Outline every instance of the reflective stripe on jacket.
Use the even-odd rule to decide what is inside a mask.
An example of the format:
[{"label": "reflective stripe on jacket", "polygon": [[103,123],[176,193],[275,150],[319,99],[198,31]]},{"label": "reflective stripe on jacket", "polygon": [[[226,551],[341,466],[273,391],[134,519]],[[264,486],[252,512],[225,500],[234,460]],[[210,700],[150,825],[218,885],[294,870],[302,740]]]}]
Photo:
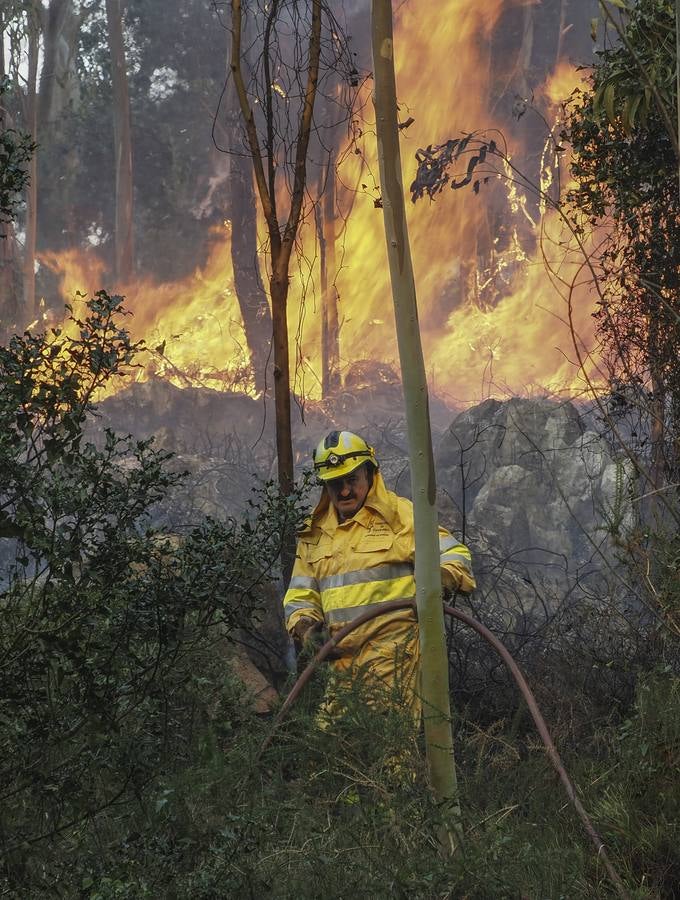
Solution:
[{"label": "reflective stripe on jacket", "polygon": [[[284,613],[288,630],[292,629],[301,616],[325,621],[331,633],[366,611],[386,601],[415,598],[414,562],[415,544],[412,503],[387,489],[380,473],[376,472],[364,506],[353,518],[340,523],[325,491],[305,530],[299,536],[296,559],[289,587],[284,598]],[[469,550],[441,526],[439,532],[443,584],[468,592],[475,587]],[[395,612],[360,626],[341,645],[348,650],[359,647],[372,636],[401,630],[407,622],[411,627],[416,618],[409,609]]]}]

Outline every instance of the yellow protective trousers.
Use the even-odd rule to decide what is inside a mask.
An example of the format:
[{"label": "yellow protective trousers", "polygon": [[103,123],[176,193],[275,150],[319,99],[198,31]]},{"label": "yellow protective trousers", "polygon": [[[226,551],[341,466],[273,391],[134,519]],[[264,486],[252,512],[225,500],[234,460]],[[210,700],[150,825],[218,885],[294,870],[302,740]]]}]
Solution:
[{"label": "yellow protective trousers", "polygon": [[373,637],[367,637],[356,650],[343,652],[340,643],[341,655],[330,663],[334,677],[326,692],[322,712],[331,717],[338,713],[337,685],[342,685],[348,677],[361,682],[362,694],[369,704],[380,708],[389,706],[399,708],[410,715],[415,723],[419,722],[422,708],[420,696],[420,655],[417,625],[413,616],[395,621],[390,615],[390,621],[381,626],[381,616],[366,624],[373,627]]}]

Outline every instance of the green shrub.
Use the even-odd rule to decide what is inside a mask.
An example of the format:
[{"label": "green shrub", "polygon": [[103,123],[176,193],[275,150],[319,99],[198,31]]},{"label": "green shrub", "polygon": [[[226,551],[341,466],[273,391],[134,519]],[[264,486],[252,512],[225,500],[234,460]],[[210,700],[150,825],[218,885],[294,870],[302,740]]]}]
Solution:
[{"label": "green shrub", "polygon": [[133,366],[137,349],[120,323],[123,299],[101,292],[88,302],[86,317],[73,320],[65,333],[16,336],[0,353],[0,607],[0,839],[3,851],[0,873],[24,895],[49,894],[56,878],[72,884],[89,877],[85,863],[109,844],[129,838],[130,821],[146,817],[156,785],[169,773],[191,766],[197,742],[219,707],[224,716],[214,729],[223,735],[236,726],[238,711],[234,704],[221,708],[225,639],[256,617],[275,567],[283,521],[297,514],[298,496],[281,500],[272,485],[264,485],[253,500],[251,517],[242,523],[207,521],[181,539],[152,533],[148,526],[150,510],[181,477],[168,469],[169,455],[144,442],[106,432],[101,447],[86,439],[84,429],[98,391]]}]

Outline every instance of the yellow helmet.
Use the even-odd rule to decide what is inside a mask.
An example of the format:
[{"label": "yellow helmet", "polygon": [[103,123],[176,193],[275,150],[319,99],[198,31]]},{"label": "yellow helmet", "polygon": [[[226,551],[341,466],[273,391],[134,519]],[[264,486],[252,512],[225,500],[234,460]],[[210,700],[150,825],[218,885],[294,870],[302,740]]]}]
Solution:
[{"label": "yellow helmet", "polygon": [[356,434],[348,431],[333,431],[328,434],[318,445],[313,452],[314,469],[320,481],[329,481],[333,479],[346,476],[367,461],[371,463],[376,470],[378,465],[373,448],[367,444],[365,440]]}]

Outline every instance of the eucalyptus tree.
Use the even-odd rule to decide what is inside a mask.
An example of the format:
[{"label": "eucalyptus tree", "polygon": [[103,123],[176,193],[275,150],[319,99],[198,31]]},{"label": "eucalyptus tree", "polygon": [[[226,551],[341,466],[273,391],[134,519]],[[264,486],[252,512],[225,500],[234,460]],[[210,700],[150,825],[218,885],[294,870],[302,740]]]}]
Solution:
[{"label": "eucalyptus tree", "polygon": [[[36,4],[31,0],[7,5],[0,12],[0,321],[4,332],[18,321],[25,325],[33,312],[33,303],[28,304],[25,294],[22,302],[19,298],[17,271],[17,245],[14,226],[23,194],[26,196],[28,207],[26,243],[32,244],[34,233],[31,227],[35,220],[35,90],[38,52],[37,41],[38,25]],[[22,45],[28,40],[28,68],[24,91],[20,82]],[[32,302],[32,294],[29,289],[28,300]]]},{"label": "eucalyptus tree", "polygon": [[415,569],[421,657],[421,680],[427,753],[431,782],[436,799],[448,807],[451,825],[447,835],[452,850],[461,836],[460,811],[454,756],[449,691],[448,664],[441,590],[435,475],[426,376],[419,329],[415,282],[409,243],[402,178],[393,48],[392,0],[372,0],[372,32],[377,140],[386,238],[405,402],[414,508],[415,538]]},{"label": "eucalyptus tree", "polygon": [[120,0],[106,0],[106,9],[109,45],[110,49],[113,98],[113,126],[115,181],[115,221],[114,232],[115,254],[115,275],[118,282],[129,283],[133,270],[133,170],[128,81],[123,32],[123,7]]},{"label": "eucalyptus tree", "polygon": [[[35,276],[35,265],[37,222],[37,160],[34,152],[29,164],[28,181],[25,194],[26,204],[24,250],[23,255],[23,314],[24,324],[28,324],[36,315]],[[37,0],[33,0],[26,9],[27,27],[27,61],[25,81],[25,90],[22,94],[23,116],[24,126],[34,142],[38,139],[37,78],[40,35],[42,26],[42,4]]]},{"label": "eucalyptus tree", "polygon": [[[17,305],[16,324],[22,328],[36,318],[36,250],[38,223],[38,163],[41,147],[49,137],[49,123],[57,118],[59,110],[51,110],[51,106],[59,104],[68,91],[68,80],[65,75],[70,54],[64,51],[64,35],[68,29],[67,23],[78,19],[71,0],[52,0],[46,5],[39,0],[16,0],[6,6],[4,12],[3,30],[7,40],[7,73],[13,87],[14,109],[17,120],[36,146],[37,150],[28,162],[27,178],[23,193],[24,207],[21,216],[23,238],[21,250],[21,303]],[[41,57],[42,61],[39,80],[39,61]],[[71,29],[72,36],[78,29]]]},{"label": "eucalyptus tree", "polygon": [[[288,300],[291,264],[299,237],[300,225],[309,209],[306,203],[307,189],[308,155],[312,134],[320,127],[315,118],[315,107],[319,93],[319,82],[325,67],[339,68],[344,58],[351,64],[340,39],[342,31],[328,4],[315,0],[301,4],[287,0],[247,4],[232,0],[230,66],[244,126],[246,147],[252,160],[255,183],[266,227],[270,265],[268,276],[273,325],[274,393],[279,487],[284,496],[291,492],[294,481],[291,418],[290,350],[288,328]],[[290,575],[294,551],[294,536],[291,531],[285,538],[282,556],[284,576]],[[251,66],[251,78],[246,80],[244,35],[248,18],[251,35],[249,51],[256,60]]]}]

